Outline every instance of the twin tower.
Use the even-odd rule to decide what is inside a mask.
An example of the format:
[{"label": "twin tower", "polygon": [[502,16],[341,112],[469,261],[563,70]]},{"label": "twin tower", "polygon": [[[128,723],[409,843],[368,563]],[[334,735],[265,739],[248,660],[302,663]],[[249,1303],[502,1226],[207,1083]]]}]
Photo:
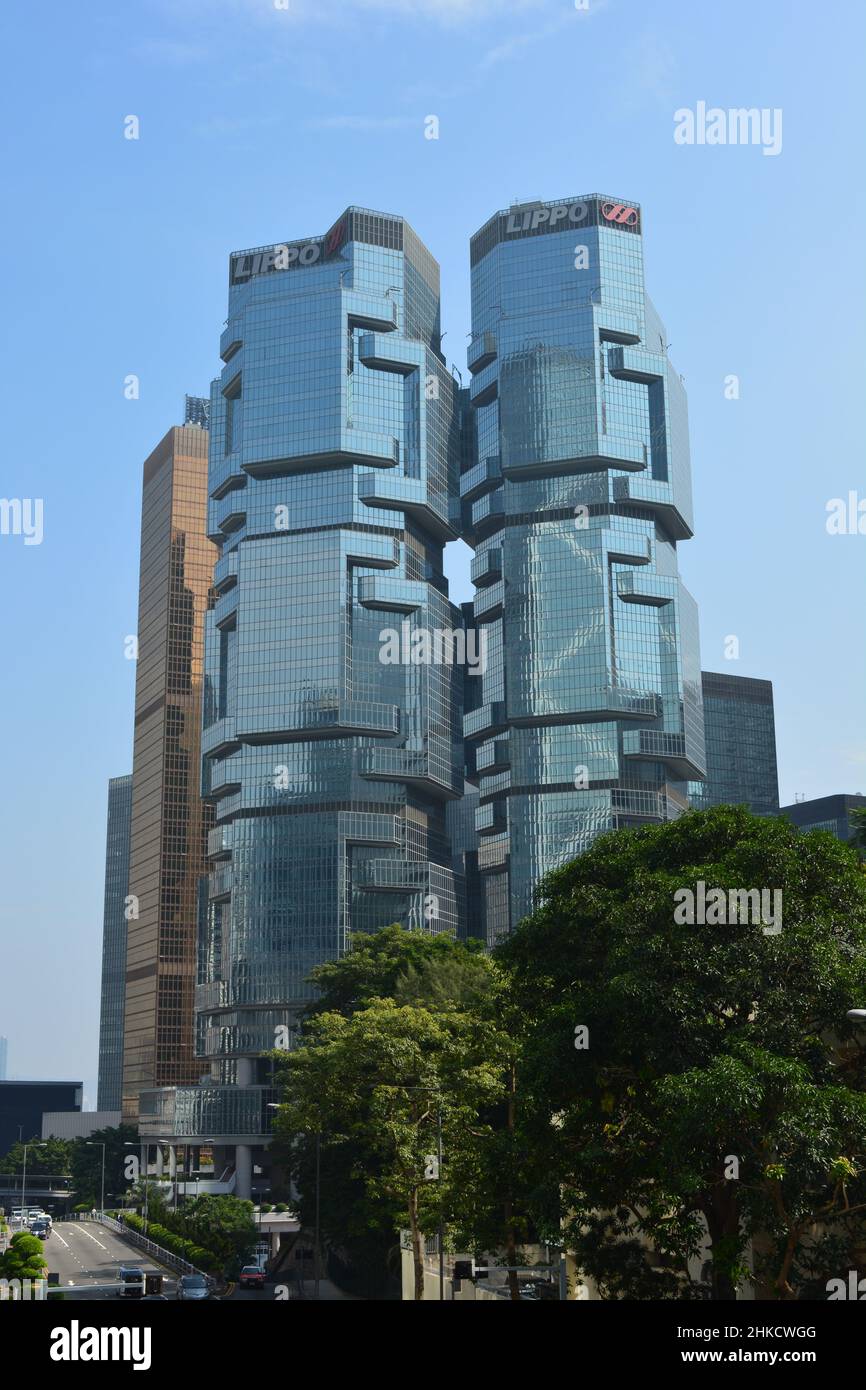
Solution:
[{"label": "twin tower", "polygon": [[[214,807],[209,888],[202,909],[197,1053],[210,1063],[215,1093],[264,1082],[257,1060],[309,996],[308,971],[343,951],[349,933],[398,921],[422,930],[470,932],[495,945],[528,912],[537,880],[612,828],[673,818],[688,806],[688,786],[705,775],[697,611],[678,574],[677,543],[693,534],[684,387],[666,356],[666,332],[644,290],[641,208],[618,198],[591,196],[518,205],[495,214],[471,240],[472,328],[465,388],[442,355],[438,264],[403,218],[350,207],[324,236],[240,252],[230,259],[229,308],[211,400],[208,533],[220,550],[207,626],[203,733],[204,794]],[[452,605],[443,569],[444,546],[461,537],[473,547],[474,603]],[[230,1134],[232,1117],[210,1113],[205,1129]]]}]

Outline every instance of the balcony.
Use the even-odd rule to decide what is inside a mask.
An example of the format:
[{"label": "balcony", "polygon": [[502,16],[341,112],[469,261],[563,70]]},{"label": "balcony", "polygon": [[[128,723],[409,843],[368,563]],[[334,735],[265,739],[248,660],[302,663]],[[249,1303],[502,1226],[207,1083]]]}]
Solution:
[{"label": "balcony", "polygon": [[497,345],[495,335],[491,332],[484,332],[477,335],[470,344],[467,350],[467,364],[469,372],[474,375],[488,367],[497,358]]},{"label": "balcony", "polygon": [[233,318],[228,321],[221,334],[219,354],[224,363],[228,363],[242,346],[241,329],[241,318]]},{"label": "balcony", "polygon": [[659,575],[630,572],[616,574],[617,596],[625,602],[657,607],[663,606],[673,601],[677,580],[673,578]]},{"label": "balcony", "polygon": [[239,564],[239,554],[237,548],[222,556],[215,564],[213,576],[213,586],[218,595],[223,593],[237,583]]},{"label": "balcony", "polygon": [[413,581],[395,576],[361,576],[358,582],[358,602],[362,607],[401,613],[410,613],[424,607],[428,599],[427,585],[420,581]]},{"label": "balcony", "polygon": [[471,562],[471,580],[476,587],[483,588],[502,578],[502,552],[500,546],[492,546],[483,552],[474,556]]},{"label": "balcony", "polygon": [[458,539],[458,531],[448,516],[438,510],[433,504],[425,480],[408,478],[402,475],[391,475],[378,473],[362,474],[358,481],[358,497],[366,506],[404,512],[421,526],[442,541]]},{"label": "balcony", "polygon": [[400,710],[396,705],[374,702],[345,700],[336,704],[319,706],[311,703],[302,709],[297,727],[305,731],[315,731],[328,736],[335,734],[377,734],[393,736],[399,733],[400,723]]},{"label": "balcony", "polygon": [[411,862],[398,859],[375,859],[360,863],[353,868],[353,882],[356,887],[367,890],[405,893],[428,889],[430,878],[430,864],[426,861]]},{"label": "balcony", "polygon": [[218,629],[233,626],[236,620],[239,600],[239,590],[236,584],[217,599],[213,611],[213,621]]},{"label": "balcony", "polygon": [[593,304],[593,318],[599,340],[631,345],[638,344],[641,340],[640,324],[637,316],[611,305]]},{"label": "balcony", "polygon": [[489,587],[481,589],[473,601],[473,612],[476,623],[486,623],[494,621],[502,616],[504,607],[505,581],[501,580]]},{"label": "balcony", "polygon": [[587,444],[571,455],[557,459],[541,461],[515,461],[503,463],[503,472],[506,477],[514,478],[574,475],[611,469],[641,472],[648,467],[649,457],[647,447],[643,441],[610,435],[599,432],[591,444]]},{"label": "balcony", "polygon": [[486,492],[492,491],[500,484],[502,477],[499,455],[493,455],[483,460],[466,472],[460,478],[460,497],[465,501],[474,501]]},{"label": "balcony", "polygon": [[704,771],[689,756],[686,746],[685,735],[656,729],[634,729],[623,732],[623,753],[626,758],[634,758],[661,762],[672,771],[675,780],[703,779]]},{"label": "balcony", "polygon": [[475,825],[476,833],[482,836],[500,833],[507,829],[507,808],[504,800],[488,802],[477,807],[475,813]]},{"label": "balcony", "polygon": [[210,796],[222,795],[240,789],[242,777],[242,754],[238,751],[230,756],[220,759],[215,758],[209,762],[210,772]]},{"label": "balcony", "polygon": [[470,403],[474,408],[479,408],[488,404],[495,400],[498,394],[498,365],[493,362],[474,376],[470,386]]},{"label": "balcony", "polygon": [[420,371],[426,361],[426,350],[422,344],[404,339],[395,334],[367,333],[360,336],[358,344],[358,357],[365,367],[407,375],[414,371]]},{"label": "balcony", "polygon": [[472,505],[471,517],[472,527],[481,534],[495,529],[501,525],[505,512],[503,496],[501,490],[482,497]]},{"label": "balcony", "polygon": [[235,730],[235,720],[233,716],[216,720],[201,732],[201,748],[202,756],[215,755],[232,751],[239,743]]},{"label": "balcony", "polygon": [[507,725],[505,701],[499,701],[484,705],[464,715],[463,724],[464,736],[469,739],[478,737],[483,734],[487,736],[503,731]]},{"label": "balcony", "polygon": [[232,490],[220,499],[212,500],[209,505],[209,536],[227,535],[243,526],[246,519],[247,498],[245,488]]},{"label": "balcony", "polygon": [[343,290],[343,306],[350,324],[382,332],[390,332],[398,327],[397,301],[353,290]]},{"label": "balcony", "polygon": [[506,736],[480,744],[476,753],[476,769],[480,772],[487,770],[503,770],[510,767],[511,763],[510,743],[507,734]]},{"label": "balcony", "polygon": [[208,876],[208,896],[210,901],[225,900],[230,898],[234,882],[233,869],[231,864],[211,872]]},{"label": "balcony", "polygon": [[208,831],[207,848],[207,857],[211,860],[220,860],[229,858],[232,852],[233,844],[233,828],[231,824],[218,826]]},{"label": "balcony", "polygon": [[413,749],[389,747],[363,748],[359,754],[358,769],[359,776],[372,780],[393,781],[403,783],[440,800],[458,799],[461,794],[450,763],[431,755],[427,749]]},{"label": "balcony", "polygon": [[665,357],[659,354],[649,352],[641,348],[618,346],[610,349],[607,356],[607,371],[616,378],[649,385],[664,379],[667,362]]}]

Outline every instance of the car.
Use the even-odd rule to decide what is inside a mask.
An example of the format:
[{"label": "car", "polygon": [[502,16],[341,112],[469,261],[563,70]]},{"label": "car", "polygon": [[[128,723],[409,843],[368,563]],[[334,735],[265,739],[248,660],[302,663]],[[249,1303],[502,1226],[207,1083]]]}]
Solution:
[{"label": "car", "polygon": [[256,1265],[246,1265],[241,1269],[238,1282],[240,1287],[245,1287],[262,1289],[265,1285],[265,1274],[263,1269]]},{"label": "car", "polygon": [[190,1274],[181,1276],[177,1283],[177,1299],[201,1301],[209,1299],[212,1293],[206,1277],[200,1274]]},{"label": "car", "polygon": [[32,1221],[29,1227],[30,1234],[41,1240],[47,1239],[51,1233],[51,1227],[47,1225],[44,1221]]},{"label": "car", "polygon": [[142,1298],[145,1293],[145,1276],[142,1268],[130,1266],[121,1266],[118,1271],[120,1286],[119,1297],[132,1298]]}]

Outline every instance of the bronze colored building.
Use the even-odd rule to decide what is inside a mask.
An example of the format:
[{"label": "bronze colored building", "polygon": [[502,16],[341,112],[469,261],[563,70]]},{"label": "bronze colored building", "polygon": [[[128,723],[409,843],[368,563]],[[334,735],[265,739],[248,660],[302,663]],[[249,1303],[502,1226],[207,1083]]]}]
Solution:
[{"label": "bronze colored building", "polygon": [[194,998],[200,877],[206,873],[207,834],[214,814],[200,799],[200,749],[204,621],[217,549],[206,537],[207,504],[208,430],[197,423],[172,428],[144,464],[129,881],[129,891],[122,1105],[123,1119],[136,1122],[142,1089],[196,1082],[202,1067],[194,1061]]}]

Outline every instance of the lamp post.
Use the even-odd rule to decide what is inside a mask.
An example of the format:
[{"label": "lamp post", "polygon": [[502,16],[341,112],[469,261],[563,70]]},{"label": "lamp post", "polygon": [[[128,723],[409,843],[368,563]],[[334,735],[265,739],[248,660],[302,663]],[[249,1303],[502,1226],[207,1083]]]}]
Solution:
[{"label": "lamp post", "polygon": [[148,1179],[149,1145],[145,1143],[137,1144],[133,1141],[124,1141],[124,1147],[139,1147],[141,1152],[141,1171],[144,1181],[144,1200],[143,1209],[144,1235],[147,1235],[149,1209],[149,1198]]},{"label": "lamp post", "polygon": [[105,1157],[106,1143],[99,1141],[85,1141],[87,1146],[92,1146],[101,1147],[102,1151],[101,1176],[100,1218],[104,1217],[105,1176]]},{"label": "lamp post", "polygon": [[26,1223],[26,1180],[27,1152],[29,1147],[47,1147],[47,1143],[41,1142],[32,1142],[23,1146],[22,1194],[21,1204],[22,1206],[22,1223]]}]

